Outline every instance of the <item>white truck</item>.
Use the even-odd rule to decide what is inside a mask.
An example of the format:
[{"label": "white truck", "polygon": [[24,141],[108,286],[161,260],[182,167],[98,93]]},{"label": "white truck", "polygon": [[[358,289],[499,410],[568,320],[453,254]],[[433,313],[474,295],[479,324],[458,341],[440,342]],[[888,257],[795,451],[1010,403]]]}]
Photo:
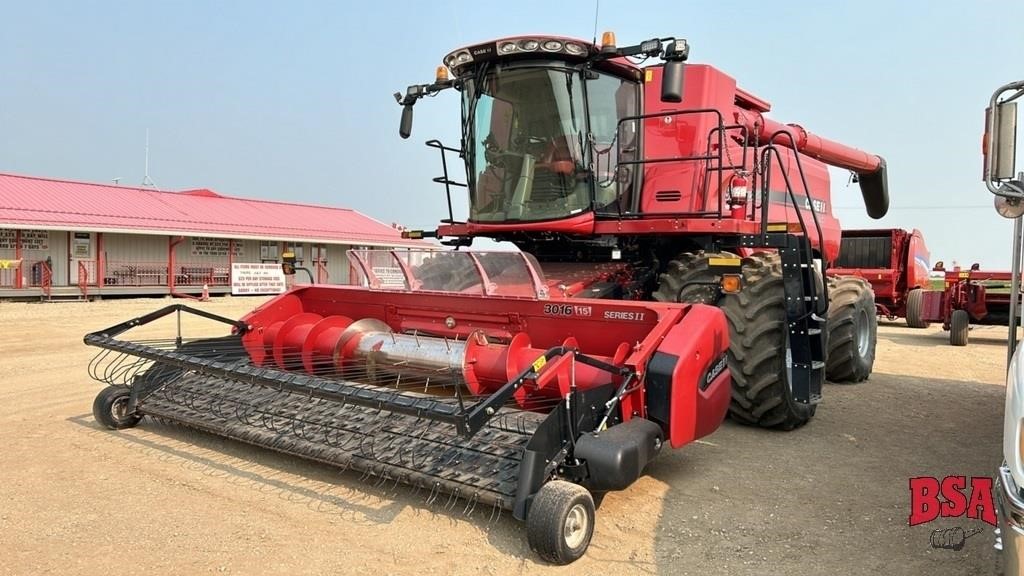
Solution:
[{"label": "white truck", "polygon": [[[1010,305],[1010,324],[1008,338],[1008,360],[1003,437],[1003,461],[997,478],[995,494],[998,516],[998,527],[996,531],[996,548],[1002,550],[1004,572],[1006,576],[1024,575],[1024,457],[1024,358],[1021,351],[1016,348],[1018,299],[1012,298]],[[1017,99],[1024,96],[1024,80],[1003,85],[993,94],[986,112],[986,126],[983,151],[984,157],[983,177],[987,187],[995,196],[995,208],[1000,215],[1015,220],[1013,249],[1011,294],[1019,294],[1021,265],[1022,219],[1024,212],[1024,173],[1017,173],[1015,168]]]}]

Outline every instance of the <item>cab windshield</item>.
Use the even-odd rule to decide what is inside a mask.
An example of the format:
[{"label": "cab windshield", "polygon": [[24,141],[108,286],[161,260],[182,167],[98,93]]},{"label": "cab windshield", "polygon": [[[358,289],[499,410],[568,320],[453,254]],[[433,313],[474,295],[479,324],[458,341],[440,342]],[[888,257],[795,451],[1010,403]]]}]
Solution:
[{"label": "cab windshield", "polygon": [[584,74],[558,61],[504,67],[490,67],[465,84],[462,92],[466,158],[470,187],[470,220],[480,222],[535,221],[565,218],[594,208],[599,212],[622,212],[622,205],[628,205],[629,171],[617,171],[615,147],[617,138],[626,143],[635,138],[635,127],[628,122],[619,127],[619,118],[636,114],[638,91],[636,83],[601,73]]},{"label": "cab windshield", "polygon": [[589,183],[583,155],[584,117],[583,91],[576,72],[566,68],[521,67],[508,69],[495,68],[477,85],[463,90],[464,108],[467,118],[467,160],[471,185],[470,219],[476,221],[538,220],[561,218],[587,209],[590,205]]}]

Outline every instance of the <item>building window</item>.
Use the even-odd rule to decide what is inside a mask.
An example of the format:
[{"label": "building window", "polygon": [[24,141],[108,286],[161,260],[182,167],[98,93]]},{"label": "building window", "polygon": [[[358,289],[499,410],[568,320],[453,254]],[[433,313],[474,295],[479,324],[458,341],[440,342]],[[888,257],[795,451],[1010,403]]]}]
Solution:
[{"label": "building window", "polygon": [[260,254],[261,260],[268,260],[277,261],[279,257],[279,247],[277,242],[267,241],[262,241],[260,247]]},{"label": "building window", "polygon": [[323,244],[311,244],[311,260],[314,262],[322,262],[326,263],[328,259],[327,250],[327,246]]}]

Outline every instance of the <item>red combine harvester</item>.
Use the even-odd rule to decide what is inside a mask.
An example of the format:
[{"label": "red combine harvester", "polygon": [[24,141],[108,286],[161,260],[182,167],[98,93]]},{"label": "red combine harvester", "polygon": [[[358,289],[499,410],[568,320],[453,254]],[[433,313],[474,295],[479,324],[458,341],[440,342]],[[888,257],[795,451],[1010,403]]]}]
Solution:
[{"label": "red combine harvester", "polygon": [[[828,163],[856,172],[870,214],[880,218],[888,208],[884,160],[767,118],[768,102],[738,88],[732,78],[708,65],[690,65],[684,96],[682,82],[688,47],[683,39],[657,39],[621,48],[607,35],[601,45],[558,37],[523,36],[466,47],[447,56],[434,84],[410,86],[403,97],[402,136],[410,135],[413,103],[446,88],[462,92],[464,145],[458,150],[432,140],[427,145],[461,157],[469,177],[470,219],[459,223],[450,212],[452,177],[436,178],[449,190],[449,217],[437,231],[409,236],[438,236],[449,246],[468,246],[477,235],[513,241],[522,252],[350,253],[361,286],[305,286],[277,297],[238,322],[177,305],[86,336],[87,343],[104,349],[91,366],[93,376],[109,384],[93,404],[97,420],[112,428],[130,427],[149,414],[247,442],[360,471],[380,482],[405,482],[428,492],[428,500],[469,513],[481,504],[525,520],[529,545],[548,561],[567,564],[585,553],[594,527],[594,495],[630,486],[665,442],[677,448],[714,431],[729,410],[739,422],[789,430],[805,424],[815,413],[826,371],[835,379],[861,381],[870,373],[876,334],[870,285],[856,277],[839,281],[854,288],[831,304],[822,275],[839,251],[840,226],[829,210]],[[127,340],[122,333],[175,312],[191,312],[232,326],[232,334],[218,339]],[[664,63],[640,69],[634,58],[660,58]]]},{"label": "red combine harvester", "polygon": [[877,313],[891,320],[904,317],[910,328],[927,328],[929,324],[922,314],[922,294],[929,287],[930,257],[920,230],[909,231],[898,229],[879,229],[875,230],[843,230],[840,253],[830,272],[835,275],[860,277],[869,282],[874,293]]},{"label": "red combine harvester", "polygon": [[938,262],[934,269],[945,273],[944,290],[930,290],[922,292],[922,321],[942,322],[944,329],[950,331],[950,344],[954,346],[967,346],[969,339],[970,324],[1009,326],[1012,273],[983,271],[977,263],[968,270],[962,270],[958,267],[945,271],[943,262]]}]

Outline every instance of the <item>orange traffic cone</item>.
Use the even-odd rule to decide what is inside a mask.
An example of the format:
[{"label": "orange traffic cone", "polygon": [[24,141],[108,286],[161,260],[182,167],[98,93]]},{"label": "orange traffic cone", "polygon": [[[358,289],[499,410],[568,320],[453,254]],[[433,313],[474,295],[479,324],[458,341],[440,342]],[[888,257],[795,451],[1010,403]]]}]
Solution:
[{"label": "orange traffic cone", "polygon": [[209,301],[209,289],[208,284],[204,284],[203,287],[201,297],[201,301]]}]

